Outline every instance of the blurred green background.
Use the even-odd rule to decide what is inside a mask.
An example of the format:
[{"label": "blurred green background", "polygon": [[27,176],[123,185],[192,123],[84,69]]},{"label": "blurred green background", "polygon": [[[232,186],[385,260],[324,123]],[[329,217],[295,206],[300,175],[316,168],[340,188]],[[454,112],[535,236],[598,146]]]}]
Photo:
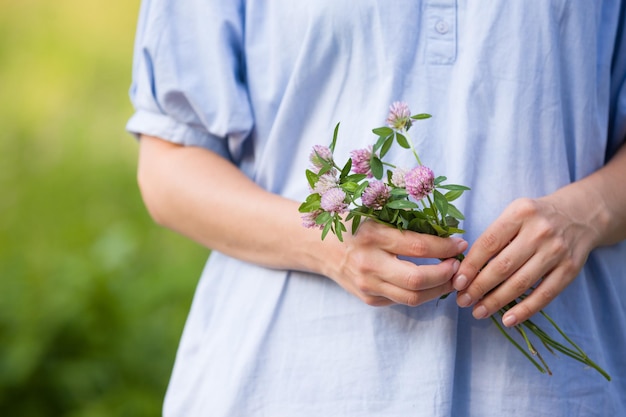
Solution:
[{"label": "blurred green background", "polygon": [[66,416],[158,416],[191,296],[209,250],[154,225],[143,207],[135,181],[137,143],[123,129],[132,112],[127,93],[130,83],[133,39],[140,0],[0,0],[0,415],[13,417]]}]

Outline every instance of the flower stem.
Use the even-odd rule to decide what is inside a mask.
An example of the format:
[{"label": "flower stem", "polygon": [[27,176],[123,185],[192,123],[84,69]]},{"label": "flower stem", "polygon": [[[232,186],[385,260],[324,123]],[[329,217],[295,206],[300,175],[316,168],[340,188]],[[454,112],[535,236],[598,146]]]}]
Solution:
[{"label": "flower stem", "polygon": [[500,324],[498,320],[492,315],[490,318],[496,325],[500,331],[519,351],[526,356],[529,361],[542,373],[546,373],[546,370],[523,348],[510,336]]}]

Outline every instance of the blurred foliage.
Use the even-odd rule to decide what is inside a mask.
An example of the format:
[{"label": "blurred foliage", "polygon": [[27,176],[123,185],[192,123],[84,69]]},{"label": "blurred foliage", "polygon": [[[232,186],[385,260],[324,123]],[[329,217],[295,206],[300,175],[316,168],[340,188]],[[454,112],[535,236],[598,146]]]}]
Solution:
[{"label": "blurred foliage", "polygon": [[154,225],[145,212],[135,181],[137,143],[123,128],[132,111],[127,95],[130,79],[132,48],[139,1],[21,0],[1,0],[0,5],[0,415],[13,417],[158,416],[176,350],[195,284],[208,251],[183,238]]}]

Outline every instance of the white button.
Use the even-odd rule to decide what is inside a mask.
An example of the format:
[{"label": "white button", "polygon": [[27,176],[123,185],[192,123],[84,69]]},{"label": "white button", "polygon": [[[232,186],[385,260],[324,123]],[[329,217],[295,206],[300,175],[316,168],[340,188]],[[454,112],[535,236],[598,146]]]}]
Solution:
[{"label": "white button", "polygon": [[435,29],[438,33],[442,34],[446,34],[449,30],[449,26],[447,22],[442,20],[439,20],[435,25]]}]

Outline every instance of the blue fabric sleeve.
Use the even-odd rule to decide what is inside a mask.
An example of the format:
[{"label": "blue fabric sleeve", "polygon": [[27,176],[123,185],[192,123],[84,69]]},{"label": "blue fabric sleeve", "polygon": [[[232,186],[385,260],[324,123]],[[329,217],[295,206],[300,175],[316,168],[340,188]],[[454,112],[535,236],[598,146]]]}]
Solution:
[{"label": "blue fabric sleeve", "polygon": [[130,91],[131,100],[136,111],[127,123],[127,131],[136,134],[146,134],[162,138],[182,145],[204,147],[236,162],[242,149],[243,143],[252,129],[253,121],[244,76],[242,47],[243,29],[242,5],[237,1],[208,0],[144,0],[141,8],[135,44],[133,67],[133,79]]},{"label": "blue fabric sleeve", "polygon": [[611,73],[611,104],[609,132],[609,140],[607,148],[607,160],[612,157],[620,146],[626,142],[626,2],[621,5],[621,18],[617,21],[622,22],[617,29]]}]

